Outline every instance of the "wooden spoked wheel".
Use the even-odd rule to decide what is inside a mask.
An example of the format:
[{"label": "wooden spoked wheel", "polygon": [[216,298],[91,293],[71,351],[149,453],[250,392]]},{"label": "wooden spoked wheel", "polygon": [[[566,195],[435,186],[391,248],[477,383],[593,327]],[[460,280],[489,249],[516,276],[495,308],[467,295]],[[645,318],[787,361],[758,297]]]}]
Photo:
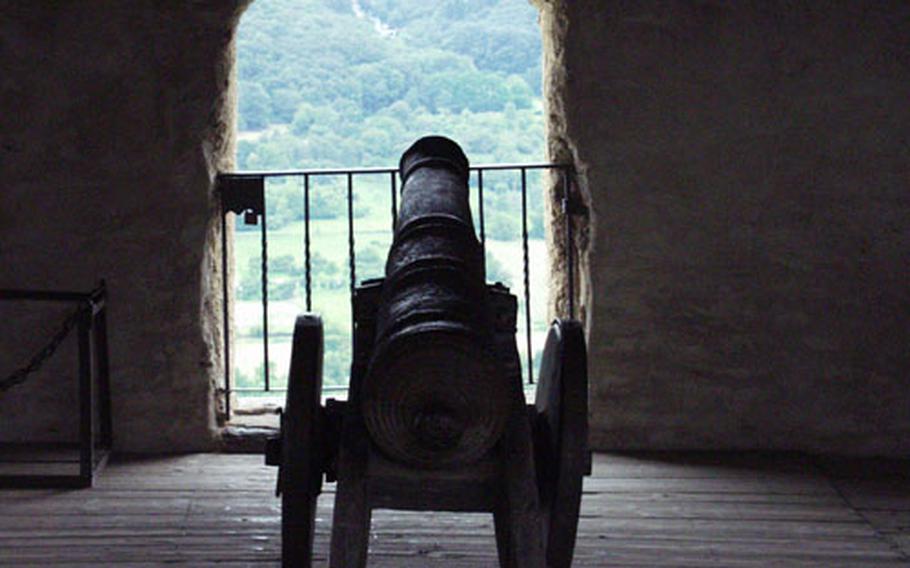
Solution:
[{"label": "wooden spoked wheel", "polygon": [[281,463],[279,473],[279,486],[282,496],[282,566],[287,567],[307,567],[311,566],[317,501],[321,488],[324,468],[325,418],[321,402],[323,349],[323,325],[320,316],[305,314],[298,317],[295,324],[285,409],[282,416],[281,433]]},{"label": "wooden spoked wheel", "polygon": [[581,324],[574,320],[557,320],[552,324],[545,345],[536,392],[534,434],[541,504],[543,511],[547,564],[548,568],[568,568],[571,564],[574,550],[582,491],[582,480],[588,469],[587,433],[588,389],[585,340]]}]

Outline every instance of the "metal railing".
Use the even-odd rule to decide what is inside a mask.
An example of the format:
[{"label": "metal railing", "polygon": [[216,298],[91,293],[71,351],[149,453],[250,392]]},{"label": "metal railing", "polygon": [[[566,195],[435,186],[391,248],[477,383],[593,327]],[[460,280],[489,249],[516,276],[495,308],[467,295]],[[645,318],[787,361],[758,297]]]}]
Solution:
[{"label": "metal railing", "polygon": [[66,319],[58,332],[27,366],[13,373],[6,384],[0,380],[1,391],[18,388],[35,374],[46,360],[52,356],[72,328],[76,327],[78,344],[78,443],[30,441],[26,443],[0,442],[0,469],[5,466],[17,466],[12,474],[0,474],[0,488],[91,487],[96,475],[104,465],[111,450],[113,435],[112,424],[106,305],[107,292],[103,279],[93,291],[83,292],[6,289],[0,290],[0,301],[76,304],[76,309]]},{"label": "metal railing", "polygon": [[[314,226],[325,213],[325,202],[319,211],[314,202],[327,195],[343,196],[344,234],[337,236],[346,241],[348,310],[358,281],[358,223],[370,225],[375,237],[377,223],[358,217],[359,196],[368,191],[375,200],[377,192],[386,192],[385,202],[389,209],[386,238],[390,239],[397,219],[399,181],[397,168],[352,168],[348,169],[317,169],[224,173],[217,176],[222,205],[222,274],[229,274],[228,213],[243,215],[243,225],[258,225],[259,301],[261,305],[261,330],[262,382],[253,388],[237,386],[231,366],[232,340],[232,308],[228,277],[223,278],[223,296],[225,377],[224,382],[226,413],[230,417],[231,392],[271,392],[285,390],[274,382],[270,368],[270,238],[269,219],[289,203],[269,203],[267,183],[285,180],[284,190],[293,189],[302,212],[302,225],[295,252],[302,253],[303,304],[299,310],[313,311],[315,294],[314,281],[319,276],[315,261],[324,261],[314,249]],[[490,199],[507,193],[516,198],[516,211],[508,213],[511,221],[520,211],[521,289],[518,295],[523,324],[517,331],[520,349],[524,351],[523,378],[529,385],[534,383],[534,359],[531,304],[532,289],[529,241],[529,189],[529,177],[540,178],[538,188],[544,189],[543,173],[550,172],[562,198],[566,221],[563,227],[549,228],[563,233],[557,241],[563,243],[569,283],[574,281],[573,241],[569,202],[574,173],[570,165],[548,163],[472,165],[470,182],[475,223],[489,268],[488,246],[491,242],[488,216]],[[238,224],[234,245],[234,260],[238,262],[238,238],[243,238],[244,250],[249,249],[251,233]],[[570,285],[567,291],[567,317],[574,317],[574,287]],[[236,286],[248,297],[245,306],[249,307],[249,278]],[[327,384],[323,391],[344,390],[347,386]],[[366,177],[370,182],[359,185],[354,182]],[[290,334],[292,326],[287,329],[282,335]],[[336,199],[334,215],[340,203]],[[502,210],[492,212],[502,217]],[[547,266],[539,266],[546,273]],[[353,309],[350,322],[353,327]]]}]

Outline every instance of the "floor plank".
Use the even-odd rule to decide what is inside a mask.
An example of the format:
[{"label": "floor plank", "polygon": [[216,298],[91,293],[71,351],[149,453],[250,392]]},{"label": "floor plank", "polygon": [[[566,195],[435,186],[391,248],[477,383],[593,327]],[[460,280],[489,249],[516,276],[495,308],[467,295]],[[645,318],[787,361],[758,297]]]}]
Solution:
[{"label": "floor plank", "polygon": [[[910,477],[901,463],[888,462],[876,476],[876,467],[855,460],[817,461],[803,456],[756,454],[669,454],[641,453],[595,455],[593,476],[586,480],[574,566],[592,567],[870,567],[910,566]],[[261,456],[201,454],[184,456],[115,459],[101,474],[95,488],[83,490],[0,490],[0,566],[156,566],[164,564],[191,566],[277,566],[280,559],[280,504],[274,496],[275,469],[263,466]],[[492,518],[481,514],[414,513],[375,511],[370,544],[370,567],[493,567],[497,566]],[[328,484],[317,505],[316,566],[325,566],[335,488]]]}]

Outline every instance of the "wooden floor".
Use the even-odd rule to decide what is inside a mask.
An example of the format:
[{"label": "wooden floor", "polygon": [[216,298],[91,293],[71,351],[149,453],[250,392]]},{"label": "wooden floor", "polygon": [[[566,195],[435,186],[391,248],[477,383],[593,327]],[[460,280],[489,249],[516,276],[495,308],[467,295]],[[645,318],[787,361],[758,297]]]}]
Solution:
[{"label": "wooden floor", "polygon": [[[587,479],[574,566],[750,566],[875,567],[910,566],[910,475],[906,463],[817,460],[795,456],[598,454],[593,477]],[[273,496],[275,469],[264,467],[259,456],[210,454],[149,459],[113,460],[92,490],[0,490],[0,566],[147,566],[167,564],[194,566],[276,566],[279,561],[279,501]],[[425,514],[378,511],[374,514],[369,566],[414,566],[467,567],[496,566],[492,522],[488,515]],[[321,499],[317,535],[319,566],[325,565],[333,495],[331,486]]]}]

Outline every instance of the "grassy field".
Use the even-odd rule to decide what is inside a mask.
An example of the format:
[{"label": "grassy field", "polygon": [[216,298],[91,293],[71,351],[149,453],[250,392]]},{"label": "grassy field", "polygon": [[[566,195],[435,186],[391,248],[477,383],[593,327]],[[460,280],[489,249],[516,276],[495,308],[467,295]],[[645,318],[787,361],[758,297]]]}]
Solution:
[{"label": "grassy field", "polygon": [[[326,328],[326,358],[324,366],[324,384],[330,386],[346,386],[350,356],[350,323],[348,219],[345,210],[343,216],[332,218],[315,218],[310,221],[311,253],[314,259],[312,270],[312,308],[323,317]],[[280,223],[270,223],[267,236],[270,291],[269,308],[269,353],[272,388],[284,388],[289,363],[291,334],[295,317],[306,310],[304,275],[304,222],[297,219]],[[260,286],[261,236],[260,227],[241,228],[233,237],[236,264],[234,318],[235,323],[234,364],[235,387],[263,388],[263,319]],[[382,276],[382,269],[391,239],[391,200],[387,183],[363,183],[357,179],[354,228],[357,282]],[[491,262],[497,264],[497,274],[519,299],[519,331],[517,339],[523,362],[526,358],[523,295],[523,252],[519,232],[513,240],[487,238],[486,251],[489,268]],[[532,352],[542,349],[546,331],[547,269],[546,247],[543,239],[529,239],[532,329]],[[275,206],[289,207],[287,200],[269,199],[278,187],[287,194],[288,186],[271,183],[266,189],[267,213],[271,221]],[[345,179],[339,179],[338,187],[321,189],[346,194]],[[299,189],[299,208],[303,209],[302,185]],[[276,284],[284,290],[273,294],[272,289]]]}]

